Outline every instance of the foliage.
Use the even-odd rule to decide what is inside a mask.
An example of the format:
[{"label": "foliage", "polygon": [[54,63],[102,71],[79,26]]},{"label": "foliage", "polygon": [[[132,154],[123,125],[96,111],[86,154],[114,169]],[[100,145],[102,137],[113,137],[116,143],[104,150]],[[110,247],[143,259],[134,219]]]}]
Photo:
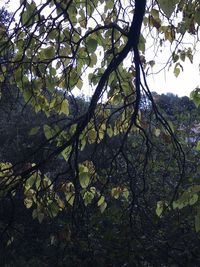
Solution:
[{"label": "foliage", "polygon": [[[37,238],[32,247],[34,252],[38,247],[45,251],[40,261],[25,253],[15,263],[14,258],[1,258],[2,266],[22,266],[25,258],[30,266],[76,266],[80,265],[115,266],[170,266],[185,263],[199,265],[198,237],[194,232],[194,217],[196,232],[200,230],[199,207],[199,188],[197,175],[199,158],[199,142],[196,130],[199,119],[198,111],[187,98],[179,99],[173,96],[159,96],[150,92],[146,78],[149,70],[157,68],[156,53],[148,55],[148,42],[153,42],[154,52],[169,45],[172,51],[169,60],[166,64],[174,70],[174,74],[177,78],[183,69],[182,63],[188,60],[192,63],[194,47],[184,43],[184,36],[189,35],[198,40],[200,2],[191,0],[169,1],[164,0],[152,1],[139,0],[131,1],[110,0],[74,1],[52,0],[38,4],[34,1],[20,1],[20,5],[8,23],[4,22],[0,27],[1,91],[2,124],[8,133],[1,135],[0,194],[1,214],[6,206],[8,211],[1,223],[2,252],[18,255],[18,246],[24,236],[29,241]],[[75,98],[75,90],[91,92],[89,101]],[[177,239],[181,232],[186,230],[192,241],[186,247],[184,238]],[[199,103],[199,88],[192,92],[191,97],[198,109]],[[41,240],[37,235],[37,229],[46,231]],[[31,231],[23,220],[23,216],[30,219]],[[15,205],[19,211],[19,215],[14,216]]]}]

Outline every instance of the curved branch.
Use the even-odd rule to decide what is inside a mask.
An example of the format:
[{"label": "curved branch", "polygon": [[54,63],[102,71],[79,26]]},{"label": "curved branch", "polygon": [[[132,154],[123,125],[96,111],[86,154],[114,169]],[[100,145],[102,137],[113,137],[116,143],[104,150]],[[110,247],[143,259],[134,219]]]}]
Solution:
[{"label": "curved branch", "polygon": [[[146,6],[146,0],[136,0],[135,3],[135,10],[133,20],[130,29],[128,33],[128,40],[125,46],[121,52],[115,57],[113,59],[101,77],[100,80],[92,97],[90,105],[87,112],[83,117],[83,118],[82,122],[78,126],[76,134],[80,134],[86,126],[87,124],[90,120],[93,114],[104,87],[110,75],[123,61],[131,50],[133,48],[136,56],[137,66],[139,62],[138,61],[138,46],[141,28]],[[136,86],[136,90],[139,95],[140,95],[138,85],[140,82],[140,76],[139,76],[136,81],[137,82]],[[140,99],[139,97],[138,101],[138,103]],[[136,73],[139,75],[139,72]]]},{"label": "curved branch", "polygon": [[[78,140],[79,136],[85,128],[92,117],[105,85],[108,80],[111,73],[117,69],[117,68],[123,61],[127,56],[129,52],[133,49],[135,58],[136,76],[136,104],[135,109],[133,115],[136,118],[139,109],[140,99],[140,61],[139,57],[138,46],[142,24],[146,6],[146,0],[135,0],[135,10],[132,22],[129,31],[127,35],[128,39],[126,44],[120,53],[113,58],[105,71],[102,75],[97,86],[95,91],[93,95],[88,109],[86,113],[80,117],[77,121],[77,127],[76,131],[73,136],[49,155],[48,158],[27,170],[19,173],[16,175],[20,175],[22,178],[26,178],[29,174],[33,172],[45,164],[51,159],[58,155],[67,147],[73,144]],[[136,120],[134,118],[134,123]]]}]

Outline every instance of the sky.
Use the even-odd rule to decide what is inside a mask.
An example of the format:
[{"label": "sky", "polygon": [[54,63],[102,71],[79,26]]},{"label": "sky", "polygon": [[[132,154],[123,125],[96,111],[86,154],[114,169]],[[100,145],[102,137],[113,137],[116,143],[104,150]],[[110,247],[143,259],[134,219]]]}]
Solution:
[{"label": "sky", "polygon": [[189,96],[192,90],[196,89],[195,88],[200,86],[200,73],[199,69],[200,57],[200,52],[196,56],[193,64],[192,64],[188,61],[184,64],[183,65],[184,71],[180,73],[178,77],[176,77],[173,73],[173,67],[170,71],[164,70],[158,74],[153,75],[149,77],[148,78],[148,83],[151,91],[155,91],[160,94],[169,92],[175,94],[179,96]]},{"label": "sky", "polygon": [[[166,93],[171,93],[175,94],[179,96],[189,96],[191,91],[195,89],[196,87],[200,86],[200,72],[199,68],[200,60],[200,45],[197,45],[197,50],[195,55],[193,64],[191,64],[187,58],[183,65],[184,71],[180,73],[180,75],[176,78],[173,73],[173,67],[168,70],[167,68],[159,73],[156,73],[148,76],[147,79],[148,84],[151,91],[155,91],[159,94]],[[155,58],[156,64],[160,62],[160,66],[162,66],[162,63],[170,56],[169,49],[163,49],[159,54],[157,58]],[[9,11],[13,12],[16,8],[18,0],[10,0]],[[4,0],[0,0],[0,4],[1,6]],[[151,54],[146,55],[151,59]],[[153,67],[153,72],[156,71]]]},{"label": "sky", "polygon": [[[186,59],[185,63],[182,63],[184,71],[180,73],[178,77],[175,77],[174,73],[173,72],[173,67],[168,71],[167,69],[162,71],[158,74],[155,74],[148,77],[148,83],[151,91],[155,91],[160,94],[169,92],[175,94],[179,96],[189,96],[192,90],[196,89],[195,88],[200,86],[200,71],[199,67],[200,61],[200,49],[196,53],[194,57],[194,61],[192,65],[188,59]],[[157,58],[158,62],[159,61],[163,59]]]}]

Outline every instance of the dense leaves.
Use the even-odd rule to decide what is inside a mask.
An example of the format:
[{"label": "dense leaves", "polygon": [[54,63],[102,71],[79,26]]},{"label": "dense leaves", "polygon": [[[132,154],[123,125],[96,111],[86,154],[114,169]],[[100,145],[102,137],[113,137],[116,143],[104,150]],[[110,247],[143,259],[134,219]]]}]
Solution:
[{"label": "dense leaves", "polygon": [[[1,104],[0,165],[0,210],[1,266],[153,266],[199,266],[199,233],[200,228],[199,183],[199,87],[191,93],[192,102],[186,97],[180,99],[172,95],[158,95],[150,91],[146,78],[150,70],[157,70],[157,50],[170,46],[171,52],[165,66],[173,69],[177,79],[183,68],[183,61],[193,62],[194,47],[183,39],[192,37],[194,42],[198,40],[199,17],[200,1],[168,1],[164,0],[154,1],[137,0],[133,1],[122,1],[118,0],[68,1],[52,0],[39,3],[35,1],[21,1],[13,15],[9,17],[4,9],[0,29],[0,60]],[[77,91],[89,94],[88,100],[77,97]],[[153,52],[147,53],[152,46]]]}]

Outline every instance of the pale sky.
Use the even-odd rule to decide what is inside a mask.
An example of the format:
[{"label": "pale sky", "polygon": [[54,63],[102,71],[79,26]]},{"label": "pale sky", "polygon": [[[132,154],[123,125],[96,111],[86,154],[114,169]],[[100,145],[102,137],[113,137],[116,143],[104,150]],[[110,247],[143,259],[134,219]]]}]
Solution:
[{"label": "pale sky", "polygon": [[[200,44],[197,45],[198,50],[194,56],[194,60],[192,65],[189,60],[190,59],[186,59],[185,62],[181,62],[183,69],[177,78],[175,76],[173,72],[174,66],[172,66],[168,72],[168,68],[167,68],[159,73],[148,77],[148,80],[151,91],[155,91],[159,93],[159,94],[164,93],[170,92],[176,94],[180,96],[189,96],[191,91],[195,89],[196,87],[200,86],[200,70],[199,66],[200,62]],[[157,60],[157,61],[162,62],[162,58],[161,54]]]},{"label": "pale sky", "polygon": [[[168,72],[167,68],[159,73],[159,74],[152,75],[147,77],[148,84],[151,91],[155,91],[160,94],[169,92],[175,94],[179,96],[189,96],[191,91],[197,87],[198,86],[200,86],[200,73],[199,69],[200,59],[200,43],[198,46],[199,48],[194,57],[194,61],[192,65],[187,58],[185,62],[185,63],[182,64],[184,68],[184,71],[180,73],[180,75],[176,78],[173,73],[173,66]],[[156,58],[156,62],[158,62],[162,63],[168,56],[168,52],[164,50],[160,53],[159,57]],[[18,2],[19,4],[18,0],[10,0],[9,9],[10,12],[13,12],[16,8]],[[0,0],[1,4],[4,0]],[[153,71],[155,71],[154,68]]]},{"label": "pale sky", "polygon": [[176,78],[173,73],[173,66],[170,71],[164,70],[158,74],[153,75],[150,77],[148,77],[148,81],[149,85],[151,91],[155,91],[160,94],[169,92],[175,94],[179,96],[189,96],[192,90],[193,90],[197,87],[200,86],[200,73],[199,69],[200,59],[200,53],[199,51],[197,55],[196,53],[194,60],[194,63],[192,64],[187,60],[184,65],[183,63],[184,71],[180,73],[178,77]]}]

